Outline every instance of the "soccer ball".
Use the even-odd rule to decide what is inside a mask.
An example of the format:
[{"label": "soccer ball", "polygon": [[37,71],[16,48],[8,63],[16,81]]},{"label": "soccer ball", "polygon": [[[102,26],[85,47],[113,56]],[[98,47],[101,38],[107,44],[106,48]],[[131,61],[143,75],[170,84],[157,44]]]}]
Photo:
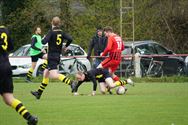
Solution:
[{"label": "soccer ball", "polygon": [[117,86],[116,93],[116,94],[121,95],[125,94],[125,93],[127,90],[127,88],[123,86],[119,86],[118,88]]}]

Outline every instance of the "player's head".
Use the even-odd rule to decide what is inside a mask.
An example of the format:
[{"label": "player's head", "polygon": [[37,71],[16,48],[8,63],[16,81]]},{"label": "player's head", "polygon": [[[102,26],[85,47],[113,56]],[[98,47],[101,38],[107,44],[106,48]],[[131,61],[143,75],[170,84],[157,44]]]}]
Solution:
[{"label": "player's head", "polygon": [[51,24],[52,22],[52,26],[56,27],[60,27],[61,23],[61,21],[59,17],[58,16],[54,16],[56,17],[53,17]]},{"label": "player's head", "polygon": [[104,32],[105,36],[109,37],[108,36],[112,33],[113,33],[113,28],[109,26],[105,26],[107,27],[104,27]]},{"label": "player's head", "polygon": [[103,32],[103,31],[102,27],[97,27],[97,31],[96,31],[98,36],[102,36]]},{"label": "player's head", "polygon": [[83,72],[79,71],[78,71],[75,76],[78,81],[84,81],[85,77],[85,74]]},{"label": "player's head", "polygon": [[37,34],[41,34],[41,28],[38,26],[37,25],[34,29],[34,33]]}]

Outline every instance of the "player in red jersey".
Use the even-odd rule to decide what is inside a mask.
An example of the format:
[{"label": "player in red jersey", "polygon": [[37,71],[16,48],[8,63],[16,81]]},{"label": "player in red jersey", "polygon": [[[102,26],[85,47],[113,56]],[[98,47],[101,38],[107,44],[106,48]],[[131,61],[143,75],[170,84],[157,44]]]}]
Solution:
[{"label": "player in red jersey", "polygon": [[107,26],[107,27],[104,28],[104,32],[107,37],[108,37],[108,41],[107,46],[103,53],[101,53],[101,56],[107,56],[105,55],[109,54],[109,58],[108,56],[104,61],[99,64],[98,68],[105,68],[109,69],[110,74],[111,73],[113,80],[118,81],[119,79],[119,77],[114,74],[114,73],[118,67],[121,61],[121,55],[123,48],[124,50],[124,45],[121,37],[114,33],[112,27]]}]

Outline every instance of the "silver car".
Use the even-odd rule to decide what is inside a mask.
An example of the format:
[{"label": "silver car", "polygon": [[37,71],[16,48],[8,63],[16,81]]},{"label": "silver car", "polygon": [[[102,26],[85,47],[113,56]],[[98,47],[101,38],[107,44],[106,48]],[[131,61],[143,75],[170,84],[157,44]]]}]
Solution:
[{"label": "silver car", "polygon": [[[85,51],[78,45],[74,44],[70,44],[69,48],[68,46],[68,51],[61,56],[61,58],[59,68],[59,72],[65,74],[73,74],[77,72],[79,70],[84,71],[89,70],[91,69],[91,65],[89,60],[86,58],[85,58],[87,55]],[[12,68],[13,74],[13,76],[25,76],[30,68],[31,66],[31,58],[29,55],[30,44],[28,44],[21,47],[13,53],[9,55],[9,60]],[[44,61],[43,59],[39,59],[34,70],[33,75],[35,77],[41,74],[42,74],[41,68]],[[46,48],[47,48],[47,45],[42,46]]]}]

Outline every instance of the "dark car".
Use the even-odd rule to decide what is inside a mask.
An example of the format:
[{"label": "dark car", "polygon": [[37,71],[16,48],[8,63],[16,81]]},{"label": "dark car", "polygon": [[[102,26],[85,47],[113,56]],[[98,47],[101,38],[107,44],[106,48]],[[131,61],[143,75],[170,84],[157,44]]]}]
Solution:
[{"label": "dark car", "polygon": [[[134,70],[130,71],[130,65],[134,65],[135,64],[132,57],[133,53],[139,53],[141,58],[140,60],[140,64],[141,76],[145,76],[151,74],[149,73],[154,72],[151,70],[160,70],[158,74],[153,74],[156,76],[160,76],[167,75],[165,76],[174,75],[183,75],[185,72],[185,63],[183,58],[179,56],[175,56],[176,54],[170,50],[158,43],[151,40],[147,40],[149,41],[141,41],[129,42],[125,42],[125,48],[122,53],[124,57],[122,59],[119,70],[117,71],[118,75],[122,76],[126,76],[129,77],[130,75],[134,75],[136,74],[132,71]],[[154,67],[156,64],[158,65],[158,67]],[[134,68],[134,66],[131,67]],[[159,64],[156,63],[161,63]]]}]

